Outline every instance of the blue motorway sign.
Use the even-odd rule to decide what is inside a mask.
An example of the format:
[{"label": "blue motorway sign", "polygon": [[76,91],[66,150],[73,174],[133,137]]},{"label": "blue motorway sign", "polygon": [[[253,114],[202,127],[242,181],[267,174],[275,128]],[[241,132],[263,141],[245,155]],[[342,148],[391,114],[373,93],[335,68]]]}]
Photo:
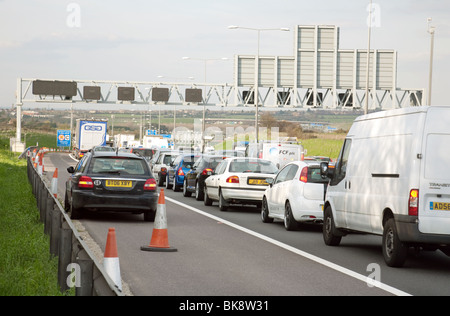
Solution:
[{"label": "blue motorway sign", "polygon": [[70,147],[71,145],[71,135],[70,130],[58,130],[57,133],[57,147]]}]

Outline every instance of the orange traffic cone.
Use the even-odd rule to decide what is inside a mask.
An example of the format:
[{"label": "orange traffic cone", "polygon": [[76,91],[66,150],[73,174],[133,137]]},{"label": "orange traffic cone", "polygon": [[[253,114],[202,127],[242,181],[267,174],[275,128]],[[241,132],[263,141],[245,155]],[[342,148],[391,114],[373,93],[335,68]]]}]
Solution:
[{"label": "orange traffic cone", "polygon": [[116,239],[115,228],[109,228],[105,250],[104,257],[103,266],[105,270],[111,279],[122,292],[122,284],[120,271],[120,267],[118,255]]},{"label": "orange traffic cone", "polygon": [[166,207],[165,202],[164,189],[161,189],[159,196],[157,208],[151,240],[149,246],[141,246],[141,250],[146,251],[174,252],[178,249],[170,247],[168,240],[167,220],[166,215]]},{"label": "orange traffic cone", "polygon": [[53,174],[53,177],[51,183],[51,187],[52,193],[56,199],[57,196],[57,192],[58,178],[58,168],[56,168]]}]

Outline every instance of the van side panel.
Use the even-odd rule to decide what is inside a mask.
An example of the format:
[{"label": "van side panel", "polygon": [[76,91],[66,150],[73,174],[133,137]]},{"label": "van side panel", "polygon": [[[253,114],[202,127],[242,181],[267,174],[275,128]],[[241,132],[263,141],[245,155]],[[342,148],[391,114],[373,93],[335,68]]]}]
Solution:
[{"label": "van side panel", "polygon": [[395,214],[408,214],[408,199],[411,186],[418,186],[418,177],[410,177],[414,173],[419,174],[420,168],[416,155],[417,147],[420,147],[422,138],[418,136],[421,132],[425,115],[423,112],[398,115],[386,116],[361,120],[354,123],[351,130],[353,143],[349,159],[349,164],[346,177],[347,187],[345,198],[345,220],[348,229],[378,234],[382,234],[383,230],[382,222],[384,209],[389,209]]},{"label": "van side panel", "polygon": [[421,182],[419,192],[419,230],[421,233],[434,234],[450,234],[450,123],[450,108],[446,107],[431,107],[428,113],[425,125],[423,144],[423,152]]}]

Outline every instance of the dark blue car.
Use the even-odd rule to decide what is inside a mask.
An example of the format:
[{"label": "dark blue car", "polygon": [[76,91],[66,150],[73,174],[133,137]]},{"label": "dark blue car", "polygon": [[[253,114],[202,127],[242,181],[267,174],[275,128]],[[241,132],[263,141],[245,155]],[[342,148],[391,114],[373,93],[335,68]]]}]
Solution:
[{"label": "dark blue car", "polygon": [[192,168],[194,164],[201,156],[201,154],[182,154],[175,159],[170,165],[167,172],[166,185],[167,190],[171,188],[176,192],[180,191],[183,185],[184,181],[184,177]]}]

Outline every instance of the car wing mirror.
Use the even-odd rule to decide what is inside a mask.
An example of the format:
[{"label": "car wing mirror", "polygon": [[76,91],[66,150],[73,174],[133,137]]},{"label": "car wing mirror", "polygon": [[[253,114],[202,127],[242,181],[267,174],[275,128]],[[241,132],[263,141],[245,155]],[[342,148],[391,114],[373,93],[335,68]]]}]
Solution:
[{"label": "car wing mirror", "polygon": [[266,181],[269,185],[271,188],[273,186],[274,180],[273,178],[267,178]]},{"label": "car wing mirror", "polygon": [[72,173],[71,174],[75,172],[75,170],[73,166],[71,166],[67,168],[68,173]]},{"label": "car wing mirror", "polygon": [[329,162],[321,162],[320,165],[320,173],[322,178],[332,178],[334,174],[334,166],[331,166],[327,163]]}]

